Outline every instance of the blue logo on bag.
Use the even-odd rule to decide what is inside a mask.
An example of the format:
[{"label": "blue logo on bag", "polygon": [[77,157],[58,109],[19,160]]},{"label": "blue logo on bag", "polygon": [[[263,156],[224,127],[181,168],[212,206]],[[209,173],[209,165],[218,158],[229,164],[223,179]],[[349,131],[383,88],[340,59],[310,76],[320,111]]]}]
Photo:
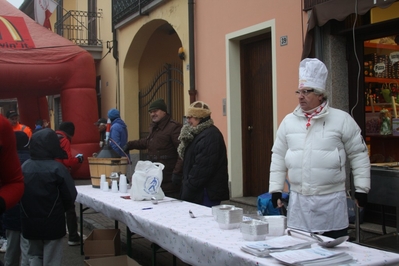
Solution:
[{"label": "blue logo on bag", "polygon": [[160,185],[159,179],[157,177],[153,177],[149,176],[150,177],[147,177],[145,182],[144,185],[144,191],[149,194],[156,194],[158,192]]}]

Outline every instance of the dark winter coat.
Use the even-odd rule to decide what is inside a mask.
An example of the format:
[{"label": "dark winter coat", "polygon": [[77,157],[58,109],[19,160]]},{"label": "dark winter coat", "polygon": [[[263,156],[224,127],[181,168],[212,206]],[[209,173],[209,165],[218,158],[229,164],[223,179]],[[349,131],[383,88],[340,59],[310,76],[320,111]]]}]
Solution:
[{"label": "dark winter coat", "polygon": [[181,199],[187,201],[199,204],[202,204],[204,190],[205,188],[211,201],[221,201],[229,199],[228,176],[228,164],[226,146],[222,135],[218,128],[212,125],[197,134],[189,145],[185,149],[183,162],[183,179]]},{"label": "dark winter coat", "polygon": [[163,171],[163,179],[161,187],[166,195],[180,191],[180,187],[172,184],[172,173],[181,175],[182,162],[177,153],[177,148],[180,143],[178,139],[182,125],[172,119],[170,115],[166,114],[158,123],[151,123],[148,136],[139,140],[129,141],[127,145],[128,149],[148,150],[147,160],[154,162],[161,162],[165,167]]},{"label": "dark winter coat", "polygon": [[31,159],[27,160],[22,166],[22,171],[24,176],[25,190],[24,194],[21,200],[21,219],[23,236],[28,239],[53,240],[64,237],[66,233],[65,210],[70,209],[74,204],[77,194],[74,182],[67,168],[61,163],[55,160],[56,157],[66,157],[65,153],[61,148],[57,135],[52,129],[43,129],[33,134],[30,144],[30,151]]}]

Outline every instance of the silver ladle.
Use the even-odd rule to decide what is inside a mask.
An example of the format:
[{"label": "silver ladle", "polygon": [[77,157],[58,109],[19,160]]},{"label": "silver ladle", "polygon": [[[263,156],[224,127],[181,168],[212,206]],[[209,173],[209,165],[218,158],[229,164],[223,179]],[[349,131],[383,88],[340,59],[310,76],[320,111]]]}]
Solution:
[{"label": "silver ladle", "polygon": [[191,218],[196,218],[196,217],[191,210],[189,210],[189,214]]},{"label": "silver ladle", "polygon": [[339,245],[347,240],[348,240],[349,236],[343,236],[333,240],[329,241],[325,241],[314,233],[310,233],[310,235],[307,234],[302,232],[291,230],[287,230],[287,234],[291,236],[292,234],[292,233],[301,235],[312,238],[312,239],[316,240],[319,245],[323,247],[330,248],[332,248],[338,245]]},{"label": "silver ladle", "polygon": [[195,216],[193,212],[190,210],[189,209],[189,214],[191,218],[206,217],[213,217],[213,215],[207,215]]},{"label": "silver ladle", "polygon": [[157,205],[159,203],[169,202],[176,201],[180,201],[182,200],[175,199],[163,201],[158,201],[158,200],[157,198],[153,196],[152,198],[151,196],[151,202],[155,205]]},{"label": "silver ladle", "polygon": [[340,237],[336,239],[330,241],[326,241],[320,242],[318,244],[323,247],[330,248],[334,247],[341,244],[342,243],[348,240],[349,238],[349,236],[343,236],[341,237]]}]

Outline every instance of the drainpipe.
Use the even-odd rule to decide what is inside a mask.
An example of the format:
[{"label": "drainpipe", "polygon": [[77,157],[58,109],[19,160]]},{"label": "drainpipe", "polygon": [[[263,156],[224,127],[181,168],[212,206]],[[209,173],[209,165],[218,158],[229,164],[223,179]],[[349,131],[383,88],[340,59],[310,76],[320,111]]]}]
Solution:
[{"label": "drainpipe", "polygon": [[[121,111],[120,108],[120,86],[119,67],[119,63],[118,48],[118,44],[116,31],[115,26],[113,22],[111,22],[112,27],[113,39],[113,56],[116,61],[116,77],[117,81],[116,96],[116,108]],[[114,9],[112,8],[112,19],[111,17],[112,21],[114,17]],[[115,5],[114,4],[114,0],[112,0],[112,7]]]},{"label": "drainpipe", "polygon": [[195,88],[195,59],[194,38],[194,0],[188,0],[189,30],[189,56],[190,60],[189,64],[190,76],[190,87],[189,91],[190,99],[190,104],[196,101],[196,98],[197,92]]}]

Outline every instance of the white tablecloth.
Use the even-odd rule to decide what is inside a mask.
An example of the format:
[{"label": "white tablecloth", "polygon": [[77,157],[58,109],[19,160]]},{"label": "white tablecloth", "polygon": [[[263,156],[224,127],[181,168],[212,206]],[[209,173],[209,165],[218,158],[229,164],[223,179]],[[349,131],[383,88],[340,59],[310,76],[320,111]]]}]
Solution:
[{"label": "white tablecloth", "polygon": [[[220,229],[217,222],[213,219],[210,208],[199,205],[181,201],[163,202],[156,205],[149,201],[134,201],[120,197],[126,194],[118,193],[104,192],[89,185],[84,186],[77,186],[78,195],[76,201],[101,213],[110,218],[126,224],[132,232],[136,233],[157,244],[166,250],[178,257],[183,261],[192,265],[230,265],[282,265],[272,257],[262,258],[243,252],[240,248],[246,241],[242,237],[239,229],[226,230]],[[356,259],[357,263],[351,265],[399,265],[399,254],[379,250],[366,247],[354,243],[347,242],[335,248],[335,250],[343,250]],[[199,218],[192,219],[189,215],[189,209]],[[165,201],[171,199],[166,197]]]}]

